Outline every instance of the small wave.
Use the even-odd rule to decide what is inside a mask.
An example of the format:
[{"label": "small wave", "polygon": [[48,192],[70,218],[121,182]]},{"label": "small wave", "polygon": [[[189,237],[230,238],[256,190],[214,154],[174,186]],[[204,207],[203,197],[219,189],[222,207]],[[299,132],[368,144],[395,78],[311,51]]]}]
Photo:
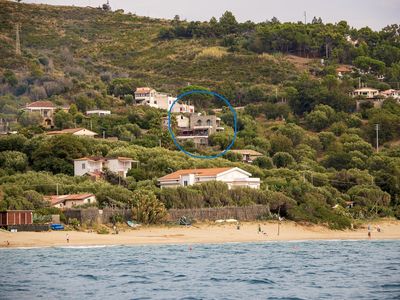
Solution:
[{"label": "small wave", "polygon": [[55,246],[52,248],[61,249],[88,249],[99,248],[103,248],[116,247],[120,245],[90,245],[88,246]]},{"label": "small wave", "polygon": [[88,274],[80,274],[77,276],[83,278],[97,281],[98,279],[98,277],[94,275]]}]

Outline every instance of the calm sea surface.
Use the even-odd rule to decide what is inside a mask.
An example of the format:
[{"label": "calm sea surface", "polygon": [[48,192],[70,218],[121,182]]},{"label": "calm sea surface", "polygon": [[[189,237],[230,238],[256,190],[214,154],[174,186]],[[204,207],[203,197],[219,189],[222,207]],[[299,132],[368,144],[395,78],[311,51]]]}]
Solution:
[{"label": "calm sea surface", "polygon": [[400,299],[400,241],[316,241],[314,242],[284,242],[199,245],[189,245],[89,247],[18,249],[0,249],[0,299],[156,299],[332,299]]}]

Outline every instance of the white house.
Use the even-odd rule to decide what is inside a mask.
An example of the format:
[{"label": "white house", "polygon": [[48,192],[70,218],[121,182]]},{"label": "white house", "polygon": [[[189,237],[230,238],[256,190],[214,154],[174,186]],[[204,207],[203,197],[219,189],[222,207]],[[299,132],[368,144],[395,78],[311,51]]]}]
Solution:
[{"label": "white house", "polygon": [[260,178],[250,178],[251,174],[237,167],[228,167],[224,168],[195,169],[180,170],[157,179],[161,188],[172,188],[182,186],[187,186],[210,181],[220,181],[226,183],[230,189],[236,187],[247,187],[256,189],[260,189]]},{"label": "white house", "polygon": [[124,157],[111,158],[97,157],[82,157],[84,158],[74,159],[74,176],[82,176],[87,174],[91,176],[99,177],[105,168],[115,173],[124,178],[125,178],[127,173],[132,167],[132,162],[137,162],[130,158]]},{"label": "white house", "polygon": [[54,126],[54,119],[53,119],[55,112],[57,109],[61,109],[65,111],[68,111],[69,107],[58,107],[53,103],[50,101],[38,101],[27,104],[24,109],[24,110],[29,112],[36,113],[40,114],[42,116],[43,120],[43,124],[40,124],[46,127],[51,128]]},{"label": "white house", "polygon": [[[169,110],[172,105],[177,98],[171,96],[167,94],[158,92],[152,88],[146,87],[141,87],[136,89],[135,94],[135,104],[140,105],[145,105],[165,110]],[[173,107],[172,112],[177,113],[194,113],[194,106],[183,103],[176,103]]]},{"label": "white house", "polygon": [[364,88],[357,89],[352,92],[352,96],[354,97],[358,97],[361,96],[366,98],[367,99],[372,99],[378,96],[379,95],[379,91],[376,89],[364,87]]},{"label": "white house", "polygon": [[44,199],[50,202],[51,206],[59,208],[73,208],[73,207],[82,205],[87,204],[92,204],[97,202],[95,195],[90,193],[83,193],[81,194],[75,194],[65,195],[55,196],[57,195],[51,196],[45,196]]},{"label": "white house", "polygon": [[103,116],[110,115],[111,113],[111,111],[109,110],[103,110],[98,109],[94,110],[90,110],[86,111],[86,115],[96,115],[100,117]]},{"label": "white house", "polygon": [[71,134],[77,136],[93,137],[97,135],[98,134],[94,132],[84,128],[72,128],[70,129],[66,129],[58,131],[52,131],[46,132],[46,135],[54,135],[67,134]]}]

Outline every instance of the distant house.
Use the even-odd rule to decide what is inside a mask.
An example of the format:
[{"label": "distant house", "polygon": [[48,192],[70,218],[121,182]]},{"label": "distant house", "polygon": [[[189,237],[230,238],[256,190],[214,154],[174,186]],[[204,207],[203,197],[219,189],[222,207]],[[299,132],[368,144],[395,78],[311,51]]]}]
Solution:
[{"label": "distant house", "polygon": [[71,134],[77,136],[93,137],[97,135],[98,134],[94,132],[84,128],[73,128],[69,129],[66,129],[58,131],[52,131],[46,132],[46,135],[54,135]]},{"label": "distant house", "polygon": [[373,99],[379,96],[379,90],[371,88],[364,87],[364,88],[357,89],[352,92],[352,96],[355,97],[362,97],[368,99]]},{"label": "distant house", "polygon": [[127,173],[132,167],[133,162],[139,163],[131,158],[123,157],[110,158],[98,157],[82,157],[84,158],[74,159],[74,176],[79,176],[88,175],[96,178],[100,177],[103,171],[107,169],[115,173],[124,178],[125,178]]},{"label": "distant house", "polygon": [[[167,94],[158,92],[152,88],[146,87],[138,87],[135,92],[135,105],[144,105],[165,110],[169,110],[172,105],[177,98],[171,96]],[[173,106],[172,111],[174,113],[194,113],[194,106],[183,103],[177,103]]]},{"label": "distant house", "polygon": [[379,94],[381,95],[385,98],[391,97],[398,100],[400,99],[400,90],[390,89],[388,90],[383,91]]},{"label": "distant house", "polygon": [[111,115],[111,111],[109,110],[102,110],[98,109],[96,110],[90,110],[86,111],[86,115],[96,115],[100,117],[103,116]]},{"label": "distant house", "polygon": [[181,186],[187,186],[212,181],[220,181],[226,183],[230,189],[236,187],[247,187],[256,189],[260,189],[260,178],[250,178],[251,174],[237,167],[229,167],[225,168],[196,169],[179,170],[158,179],[161,188],[173,188]]},{"label": "distant house", "polygon": [[4,211],[0,211],[0,227],[6,227],[12,225],[26,225],[34,223],[33,222],[32,210],[6,210]]},{"label": "distant house", "polygon": [[336,72],[339,78],[341,78],[346,74],[348,74],[352,72],[353,71],[351,66],[346,65],[342,65],[337,68],[336,67]]},{"label": "distant house", "polygon": [[191,114],[189,121],[189,128],[179,128],[179,133],[176,137],[177,140],[192,140],[196,147],[208,145],[208,139],[210,135],[219,132],[223,131],[225,129],[221,125],[221,119],[214,115],[201,115]]},{"label": "distant house", "polygon": [[241,154],[243,162],[247,163],[251,163],[257,158],[263,156],[263,154],[254,150],[249,149],[246,149],[242,150],[229,150],[234,153]]},{"label": "distant house", "polygon": [[61,107],[57,106],[53,103],[50,101],[38,101],[27,104],[24,110],[29,112],[38,113],[42,116],[43,120],[43,126],[49,128],[53,128],[54,126],[54,116],[55,112],[57,109],[61,109],[65,111],[68,111],[69,107]]},{"label": "distant house", "polygon": [[80,206],[80,205],[97,203],[95,195],[90,193],[83,193],[81,194],[59,195],[58,197],[57,195],[51,196],[45,196],[44,199],[50,202],[51,206],[59,208],[72,208],[76,206]]}]

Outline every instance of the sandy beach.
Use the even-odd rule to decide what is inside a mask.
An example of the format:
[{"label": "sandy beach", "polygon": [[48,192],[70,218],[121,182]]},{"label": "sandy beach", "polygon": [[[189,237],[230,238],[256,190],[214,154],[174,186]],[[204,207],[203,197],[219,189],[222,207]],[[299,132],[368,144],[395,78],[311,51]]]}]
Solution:
[{"label": "sandy beach", "polygon": [[[148,226],[137,229],[120,229],[119,234],[98,234],[94,232],[62,231],[40,232],[19,232],[15,233],[0,231],[0,247],[34,247],[71,246],[112,245],[139,245],[162,244],[185,244],[208,243],[247,242],[314,240],[368,240],[367,229],[367,224],[356,230],[331,230],[325,227],[316,225],[302,225],[286,221],[281,224],[278,232],[278,224],[274,222],[264,222],[258,223],[254,222],[242,223],[239,231],[235,224],[197,224],[188,227],[182,226]],[[400,239],[400,221],[390,220],[371,223],[372,231],[372,240]],[[262,232],[257,232],[260,224]],[[381,232],[376,231],[379,224]],[[65,240],[68,233],[69,243]]]}]

